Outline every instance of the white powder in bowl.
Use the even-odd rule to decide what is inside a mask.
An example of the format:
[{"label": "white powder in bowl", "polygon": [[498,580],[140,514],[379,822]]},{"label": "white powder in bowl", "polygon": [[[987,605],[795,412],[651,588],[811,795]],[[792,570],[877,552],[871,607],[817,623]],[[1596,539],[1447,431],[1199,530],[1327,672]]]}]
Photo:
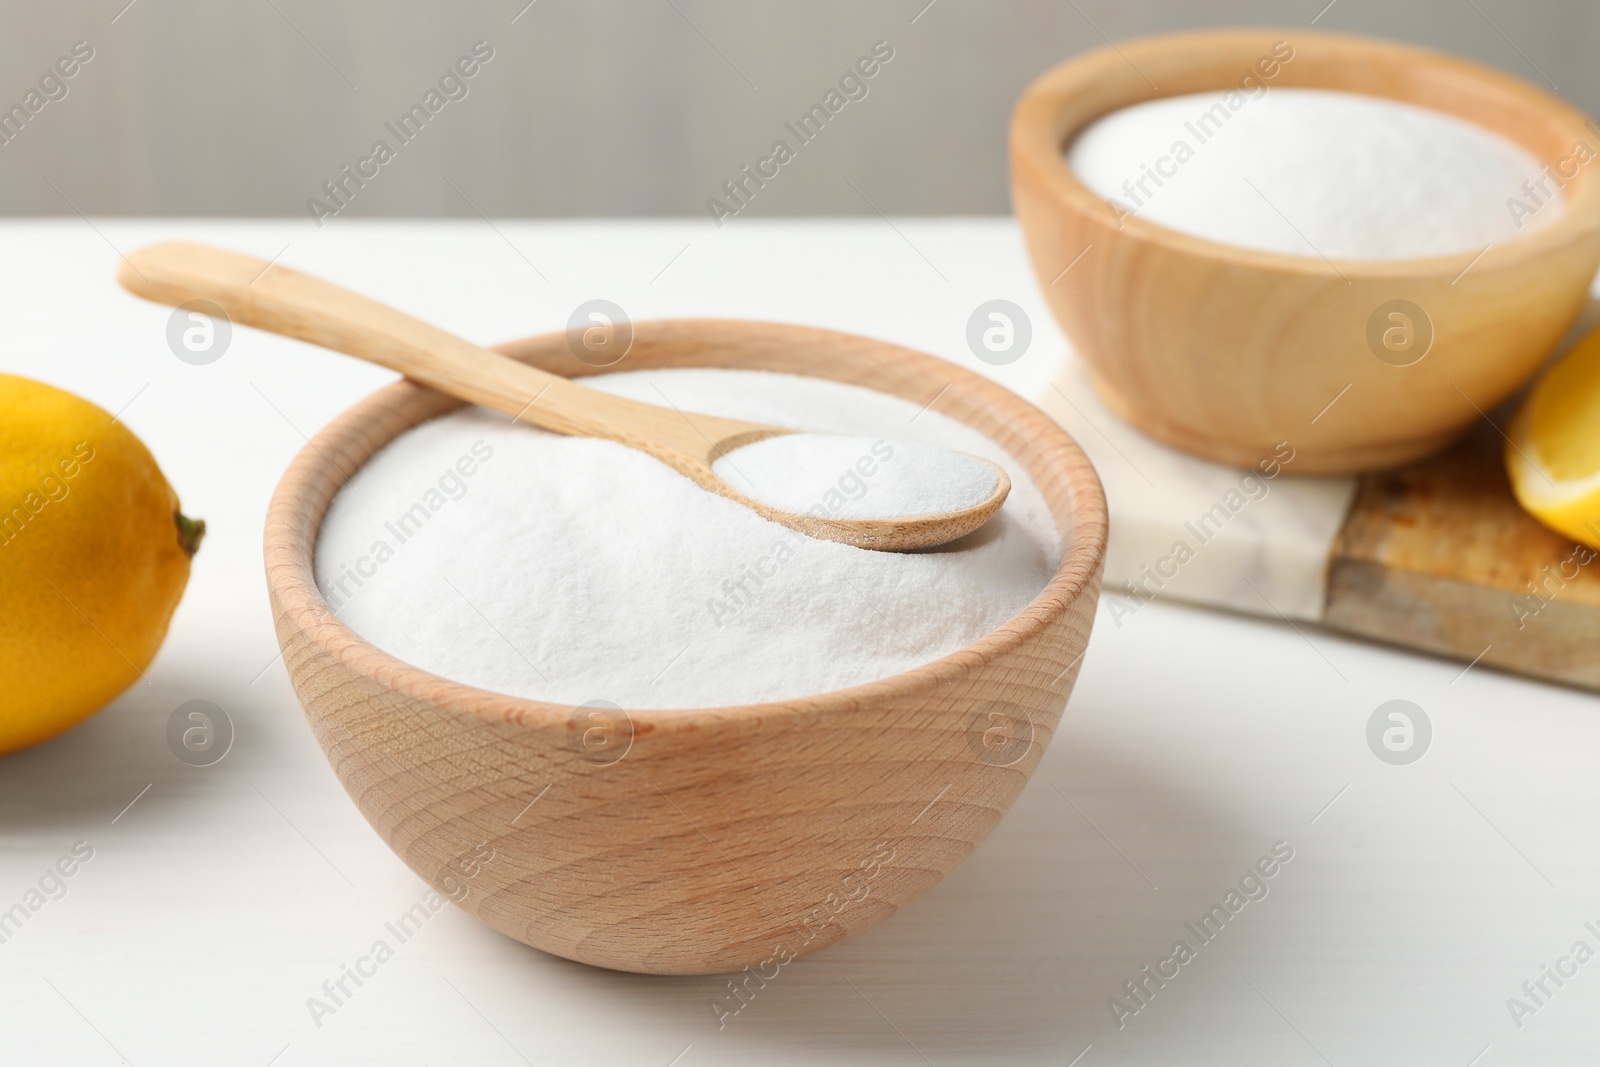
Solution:
[{"label": "white powder in bowl", "polygon": [[[440,676],[490,690],[566,704],[605,700],[626,707],[684,708],[768,701],[808,695],[876,680],[953,652],[1003,624],[1039,594],[1060,562],[1060,542],[1043,497],[1010,455],[974,430],[896,397],[823,380],[751,371],[665,370],[613,374],[585,379],[603,391],[659,404],[663,394],[684,410],[860,438],[937,446],[982,456],[1006,468],[1014,487],[998,515],[974,534],[940,549],[908,554],[870,551],[804,537],[705,490],[644,454],[614,443],[549,434],[477,408],[462,409],[403,433],[369,461],[336,496],[324,521],[316,551],[317,583],[341,619],[378,648]],[[863,477],[836,485],[848,496],[871,497],[874,479]]]},{"label": "white powder in bowl", "polygon": [[943,448],[896,439],[808,433],[793,433],[761,440],[728,453],[713,464],[714,471],[729,486],[751,498],[787,512],[803,514],[821,506],[829,516],[862,519],[913,517],[960,511],[980,505],[992,496],[999,482],[993,469],[975,457]]},{"label": "white powder in bowl", "polygon": [[1067,147],[1067,162],[1085,184],[1120,212],[1219,242],[1282,253],[1338,259],[1399,259],[1474,252],[1546,226],[1565,210],[1558,184],[1525,149],[1493,131],[1438,111],[1372,96],[1323,90],[1282,88],[1261,90],[1256,96],[1217,92],[1156,99],[1113,112],[1088,127]]}]

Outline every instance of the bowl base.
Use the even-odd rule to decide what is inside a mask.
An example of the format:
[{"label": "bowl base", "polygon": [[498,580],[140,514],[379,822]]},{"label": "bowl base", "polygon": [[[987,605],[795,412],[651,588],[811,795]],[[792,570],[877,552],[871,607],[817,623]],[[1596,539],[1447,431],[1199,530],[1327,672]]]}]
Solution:
[{"label": "bowl base", "polygon": [[1441,452],[1465,430],[1457,427],[1435,434],[1349,446],[1330,446],[1306,443],[1286,436],[1251,443],[1217,439],[1163,418],[1160,414],[1129,403],[1126,398],[1091,368],[1088,373],[1097,394],[1114,414],[1147,436],[1199,458],[1243,470],[1274,456],[1276,446],[1284,440],[1295,449],[1291,473],[1306,475],[1350,475],[1405,466]]}]

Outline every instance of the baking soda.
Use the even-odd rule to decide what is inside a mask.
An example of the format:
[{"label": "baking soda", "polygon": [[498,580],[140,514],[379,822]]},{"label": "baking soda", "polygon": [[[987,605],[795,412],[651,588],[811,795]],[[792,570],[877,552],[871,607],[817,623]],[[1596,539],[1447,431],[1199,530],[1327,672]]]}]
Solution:
[{"label": "baking soda", "polygon": [[[1013,490],[994,520],[957,543],[913,554],[871,551],[805,537],[701,488],[649,456],[613,442],[555,435],[477,408],[461,409],[407,431],[370,460],[336,496],[324,521],[316,552],[317,584],[340,618],[379,649],[440,676],[501,693],[573,705],[599,700],[634,708],[704,707],[787,699],[870,682],[954,652],[1011,619],[1041,591],[1060,562],[1061,541],[1042,496],[1007,452],[972,429],[895,397],[824,380],[751,371],[661,370],[590,377],[586,386],[659,405],[664,397],[684,410],[842,436],[839,470],[807,504],[859,509],[889,490],[892,464],[930,446],[981,456],[1008,470]],[[857,461],[874,458],[870,477]],[[876,459],[885,444],[897,455]]]},{"label": "baking soda", "polygon": [[982,504],[992,496],[999,484],[994,469],[975,457],[940,447],[892,439],[794,432],[761,440],[720,457],[712,468],[726,484],[754,500],[797,515],[821,507],[831,518],[880,519],[932,515],[965,510]]},{"label": "baking soda", "polygon": [[1396,259],[1476,252],[1546,226],[1565,210],[1558,180],[1521,146],[1476,124],[1431,109],[1366,95],[1313,89],[1261,89],[1254,97],[1238,91],[1196,94],[1152,100],[1111,113],[1087,128],[1067,149],[1067,162],[1080,179],[1122,216],[1131,215],[1215,241],[1273,252],[1338,259]]}]

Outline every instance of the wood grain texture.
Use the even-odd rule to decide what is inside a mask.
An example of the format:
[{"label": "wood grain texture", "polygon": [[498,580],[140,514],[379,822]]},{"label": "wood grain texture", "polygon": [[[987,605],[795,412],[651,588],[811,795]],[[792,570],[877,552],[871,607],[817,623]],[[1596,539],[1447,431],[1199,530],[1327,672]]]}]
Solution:
[{"label": "wood grain texture", "polygon": [[1539,523],[1514,501],[1501,459],[1502,441],[1492,428],[1483,424],[1445,454],[1401,471],[1365,476],[1331,556],[1325,624],[1337,629],[1540,678],[1600,690],[1600,566],[1595,553]]},{"label": "wood grain texture", "polygon": [[[784,511],[736,491],[712,467],[719,457],[756,441],[789,433],[789,429],[682,411],[603,393],[483,348],[372,299],[285,266],[227,250],[185,241],[169,241],[133,251],[121,260],[118,283],[135,294],[173,307],[206,300],[218,306],[231,320],[352,355],[399,372],[434,389],[556,433],[608,439],[649,454],[709,490],[737,502],[765,518],[814,537],[876,550],[903,551],[943,545],[975,531],[998,512],[1011,488],[1006,472],[990,463],[996,479],[993,491],[982,502],[959,510],[889,518],[856,518]],[[569,351],[596,366],[609,366],[628,356],[633,336],[630,323],[608,323],[599,350],[589,347],[589,330],[570,329],[563,337]]]},{"label": "wood grain texture", "polygon": [[[369,822],[411,868],[444,893],[453,865],[486,841],[498,856],[477,875],[465,907],[495,929],[545,951],[614,969],[675,974],[740,970],[769,979],[784,958],[818,949],[882,921],[932,886],[983,839],[1013,802],[1047,746],[1078,673],[1095,612],[1106,541],[1106,509],[1098,478],[1076,444],[1048,416],[996,384],[941,361],[883,342],[816,329],[745,322],[683,320],[640,323],[626,367],[728,367],[806,374],[872,388],[936,408],[1005,446],[1045,495],[1062,538],[1063,559],[1045,590],[1011,622],[957,653],[878,682],[801,699],[748,707],[613,712],[611,740],[627,753],[613,762],[586,743],[596,724],[582,709],[508,697],[452,683],[402,663],[364,642],[333,615],[314,584],[312,549],[327,506],[348,476],[397,434],[459,403],[408,381],[389,386],[342,415],[322,430],[287,470],[269,508],[265,550],[269,590],[284,661],[310,724],[338,776]],[[560,333],[502,346],[501,350],[555,374],[595,373],[571,355]]]},{"label": "wood grain texture", "polygon": [[[1019,99],[1010,129],[1013,202],[1039,283],[1109,406],[1151,435],[1197,456],[1246,467],[1286,440],[1295,446],[1299,473],[1346,473],[1399,465],[1436,452],[1530,376],[1578,313],[1600,260],[1600,179],[1585,167],[1564,188],[1567,212],[1548,227],[1482,253],[1399,261],[1323,260],[1233,247],[1118,213],[1074,176],[1062,154],[1074,135],[1103,114],[1156,97],[1234,88],[1283,42],[1294,51],[1265,84],[1356,91],[1434,108],[1500,132],[1549,165],[1569,158],[1577,141],[1600,149],[1585,116],[1560,100],[1510,76],[1447,55],[1377,40],[1293,29],[1181,33],[1127,42],[1070,60],[1045,74]],[[1368,322],[1382,305],[1395,300],[1412,301],[1432,323],[1433,346],[1419,362],[1399,367],[1379,359],[1367,343]]]}]

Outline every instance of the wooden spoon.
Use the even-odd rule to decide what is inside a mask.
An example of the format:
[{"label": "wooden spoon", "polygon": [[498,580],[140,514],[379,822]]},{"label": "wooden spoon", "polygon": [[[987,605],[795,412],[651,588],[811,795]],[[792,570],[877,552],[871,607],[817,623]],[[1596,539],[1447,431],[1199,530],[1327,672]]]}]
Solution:
[{"label": "wooden spoon", "polygon": [[908,550],[944,545],[977,529],[997,512],[1011,488],[1005,471],[991,463],[998,478],[994,492],[980,504],[957,511],[892,518],[846,518],[782,511],[738,492],[714,472],[713,463],[734,449],[794,430],[675,410],[603,393],[482,348],[375,301],[299,271],[226,250],[189,242],[166,242],[127,255],[117,277],[122,286],[137,295],[173,307],[197,300],[213,301],[233,321],[326,347],[384,366],[442,392],[556,433],[609,439],[654,456],[704,488],[738,502],[770,520],[810,536],[867,549]]}]

